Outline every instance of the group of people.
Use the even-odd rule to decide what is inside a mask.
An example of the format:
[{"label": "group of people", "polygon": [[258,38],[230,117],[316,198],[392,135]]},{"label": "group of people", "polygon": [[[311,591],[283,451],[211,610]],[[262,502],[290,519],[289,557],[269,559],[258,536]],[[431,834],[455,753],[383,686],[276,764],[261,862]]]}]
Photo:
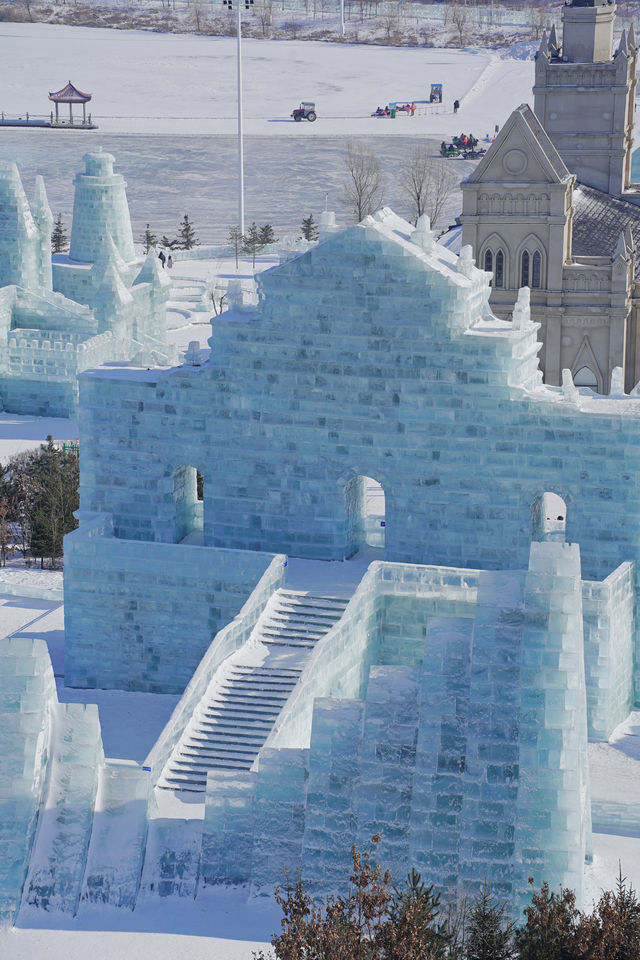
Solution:
[{"label": "group of people", "polygon": [[165,264],[168,269],[171,269],[173,266],[173,262],[171,254],[169,254],[167,259],[162,249],[158,255],[158,259],[159,259],[163,268],[165,268]]},{"label": "group of people", "polygon": [[385,108],[378,106],[376,111],[371,115],[377,117],[395,117],[397,112],[405,112],[414,117],[416,106],[414,102],[401,105],[397,104],[393,106],[386,105]]}]

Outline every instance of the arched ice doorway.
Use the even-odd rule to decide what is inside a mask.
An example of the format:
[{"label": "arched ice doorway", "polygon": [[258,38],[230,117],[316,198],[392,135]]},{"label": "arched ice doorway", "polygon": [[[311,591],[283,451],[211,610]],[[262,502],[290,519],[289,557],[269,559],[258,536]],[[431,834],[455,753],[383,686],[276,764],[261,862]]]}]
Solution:
[{"label": "arched ice doorway", "polygon": [[386,537],[386,502],[383,487],[375,479],[365,475],[351,477],[344,490],[347,531],[345,555],[347,559],[366,547],[384,550]]},{"label": "arched ice doorway", "polygon": [[564,542],[566,531],[566,504],[562,497],[552,492],[545,492],[534,500],[532,504],[532,539],[538,541],[551,541],[555,540]]}]

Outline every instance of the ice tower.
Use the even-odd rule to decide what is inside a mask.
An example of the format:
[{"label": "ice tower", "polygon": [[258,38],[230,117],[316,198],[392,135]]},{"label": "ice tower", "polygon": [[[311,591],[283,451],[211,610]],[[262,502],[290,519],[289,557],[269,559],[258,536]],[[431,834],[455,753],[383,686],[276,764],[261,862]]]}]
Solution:
[{"label": "ice tower", "polygon": [[98,151],[84,155],[85,171],[77,174],[75,180],[75,192],[70,253],[71,259],[83,262],[92,262],[98,259],[100,247],[107,237],[111,237],[121,257],[128,262],[135,259],[134,243],[126,194],[126,182],[122,176],[113,172],[114,157],[108,153]]},{"label": "ice tower", "polygon": [[52,217],[42,177],[36,177],[34,198],[30,207],[15,164],[0,164],[0,400],[5,410],[26,414],[73,416],[77,397],[77,372],[110,360],[128,361],[135,356],[148,363],[165,362],[169,356],[166,341],[165,305],[168,297],[169,279],[135,253],[123,178],[113,173],[113,156],[96,152],[85,157],[86,173],[78,174],[71,247],[78,260],[64,254],[51,256]]},{"label": "ice tower", "polygon": [[15,285],[26,289],[37,290],[41,289],[40,259],[40,236],[22,185],[16,164],[12,163],[0,162],[0,286]]}]

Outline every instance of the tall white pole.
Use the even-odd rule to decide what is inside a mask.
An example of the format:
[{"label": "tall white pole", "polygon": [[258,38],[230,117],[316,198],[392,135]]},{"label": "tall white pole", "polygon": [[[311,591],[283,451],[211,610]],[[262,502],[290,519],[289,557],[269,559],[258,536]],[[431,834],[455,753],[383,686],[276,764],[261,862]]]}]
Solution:
[{"label": "tall white pole", "polygon": [[342,35],[344,38],[345,32],[344,8],[344,0],[340,0],[340,7],[341,29],[341,37]]},{"label": "tall white pole", "polygon": [[237,14],[237,107],[238,129],[238,199],[239,203],[238,214],[240,232],[244,234],[245,230],[244,217],[244,171],[243,148],[243,115],[242,92],[242,68],[241,45],[241,31],[242,27],[241,10],[244,0],[236,0]]}]

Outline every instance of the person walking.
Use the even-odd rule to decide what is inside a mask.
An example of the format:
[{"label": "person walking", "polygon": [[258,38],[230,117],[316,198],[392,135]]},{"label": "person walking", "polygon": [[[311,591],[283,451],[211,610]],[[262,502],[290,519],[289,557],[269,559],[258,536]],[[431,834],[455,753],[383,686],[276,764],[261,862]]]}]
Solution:
[{"label": "person walking", "polygon": [[167,268],[170,269],[173,267],[173,262],[171,254],[169,254],[166,264]]},{"label": "person walking", "polygon": [[454,102],[453,106],[454,114],[457,114],[460,104],[459,100],[455,99]]},{"label": "person walking", "polygon": [[166,259],[164,252],[161,250],[158,255],[158,258],[160,261],[163,269],[165,267],[165,263]]}]

